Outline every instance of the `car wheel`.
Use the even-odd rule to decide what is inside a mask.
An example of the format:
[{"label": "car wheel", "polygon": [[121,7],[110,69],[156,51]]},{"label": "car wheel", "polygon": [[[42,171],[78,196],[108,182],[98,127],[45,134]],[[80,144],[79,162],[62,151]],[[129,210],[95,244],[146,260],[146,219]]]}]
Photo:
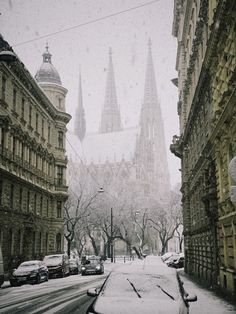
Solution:
[{"label": "car wheel", "polygon": [[15,287],[19,285],[15,282],[10,281],[10,285],[13,287]]},{"label": "car wheel", "polygon": [[36,281],[35,283],[38,284],[41,282],[41,278],[40,274],[37,274]]}]

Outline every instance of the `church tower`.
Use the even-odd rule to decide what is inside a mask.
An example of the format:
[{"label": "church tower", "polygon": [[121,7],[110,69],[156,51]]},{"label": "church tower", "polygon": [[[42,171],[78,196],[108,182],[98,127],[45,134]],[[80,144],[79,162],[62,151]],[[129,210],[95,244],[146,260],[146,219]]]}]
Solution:
[{"label": "church tower", "polygon": [[82,142],[85,136],[86,132],[86,125],[84,109],[83,104],[82,89],[81,74],[80,72],[79,81],[79,90],[78,101],[78,105],[75,116],[75,126],[74,130],[76,135],[79,137],[80,141],[81,142]]},{"label": "church tower", "polygon": [[137,139],[136,153],[137,171],[137,178],[147,183],[147,185],[151,187],[147,193],[158,195],[161,201],[167,195],[170,189],[170,182],[167,159],[165,145],[164,130],[160,105],[157,92],[156,81],[151,48],[151,40],[148,41],[148,51],[146,71],[144,94],[140,117],[140,133]]},{"label": "church tower", "polygon": [[115,81],[114,74],[111,48],[110,47],[109,54],[109,61],[107,78],[106,87],[105,99],[103,108],[102,112],[100,128],[100,133],[105,133],[121,131],[122,130],[121,121],[120,111],[117,103],[117,99]]}]

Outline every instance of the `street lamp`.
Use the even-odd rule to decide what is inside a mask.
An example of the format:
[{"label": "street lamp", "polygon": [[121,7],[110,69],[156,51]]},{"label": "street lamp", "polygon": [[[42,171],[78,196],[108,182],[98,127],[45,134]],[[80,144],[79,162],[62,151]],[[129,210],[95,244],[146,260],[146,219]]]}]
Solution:
[{"label": "street lamp", "polygon": [[4,50],[0,52],[0,62],[13,62],[17,60],[17,57],[14,52],[10,51],[6,51]]},{"label": "street lamp", "polygon": [[110,245],[111,249],[111,263],[115,262],[114,261],[114,250],[113,235],[113,208],[111,208],[111,241]]},{"label": "street lamp", "polygon": [[16,54],[12,51],[9,49],[11,49],[9,45],[7,43],[3,38],[1,34],[0,35],[0,62],[13,62],[17,60],[17,58]]},{"label": "street lamp", "polygon": [[[111,208],[110,215],[111,228],[110,243],[110,247],[111,263],[115,262],[114,261],[114,249],[113,234],[113,208]],[[103,188],[101,187],[98,191],[98,193],[102,193],[105,192]]]}]

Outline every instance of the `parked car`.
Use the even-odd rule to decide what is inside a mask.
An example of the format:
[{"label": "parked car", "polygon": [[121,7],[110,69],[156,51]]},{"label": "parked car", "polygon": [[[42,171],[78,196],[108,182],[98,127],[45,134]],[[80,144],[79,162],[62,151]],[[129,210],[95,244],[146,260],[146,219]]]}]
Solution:
[{"label": "parked car", "polygon": [[58,276],[63,277],[70,274],[69,261],[68,255],[64,254],[55,254],[51,255],[46,255],[43,260],[46,265],[47,265],[49,272],[49,277],[56,277]]},{"label": "parked car", "polygon": [[111,314],[125,313],[146,314],[189,314],[189,303],[197,300],[196,296],[189,296],[185,290],[182,282],[176,270],[165,266],[165,265],[161,263],[156,267],[150,267],[150,269],[140,267],[140,269],[136,271],[136,267],[130,266],[124,271],[120,272],[116,270],[111,273],[107,278],[100,290],[98,289],[89,289],[86,295],[96,297],[88,309],[86,314]]},{"label": "parked car", "polygon": [[0,288],[4,282],[4,271],[3,262],[3,258],[1,246],[0,244]]},{"label": "parked car", "polygon": [[168,266],[172,265],[175,261],[177,261],[180,256],[179,254],[174,254],[168,258],[164,261],[165,265],[166,263],[167,265]]},{"label": "parked car", "polygon": [[184,255],[180,255],[176,261],[174,261],[173,265],[170,266],[169,264],[170,267],[179,268],[183,268],[184,266],[184,262],[185,260]]},{"label": "parked car", "polygon": [[163,262],[169,258],[173,255],[176,255],[178,253],[174,252],[167,252],[161,256],[161,259]]},{"label": "parked car", "polygon": [[102,257],[96,256],[90,256],[85,259],[82,259],[81,266],[81,273],[82,275],[91,274],[103,274],[104,272],[104,267],[103,262],[101,258]]},{"label": "parked car", "polygon": [[15,286],[25,284],[25,283],[38,284],[43,281],[48,281],[49,275],[48,269],[47,267],[42,261],[38,260],[33,260],[31,261],[26,261],[20,264],[17,269],[14,270],[10,276],[10,282],[11,286]]},{"label": "parked car", "polygon": [[69,262],[70,275],[77,274],[79,273],[79,263],[77,259],[70,259]]}]

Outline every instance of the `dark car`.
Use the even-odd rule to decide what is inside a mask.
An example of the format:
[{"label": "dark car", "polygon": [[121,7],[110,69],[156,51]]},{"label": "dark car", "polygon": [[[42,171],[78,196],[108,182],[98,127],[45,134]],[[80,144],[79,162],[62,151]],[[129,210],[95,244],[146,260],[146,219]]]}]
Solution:
[{"label": "dark car", "polygon": [[180,254],[178,257],[172,260],[167,264],[169,267],[178,268],[183,268],[184,266],[184,262],[185,260],[184,255]]},{"label": "dark car", "polygon": [[172,265],[173,263],[179,259],[180,255],[179,254],[175,254],[165,260],[164,263],[168,266]]},{"label": "dark car", "polygon": [[46,255],[43,260],[46,265],[47,265],[49,272],[49,277],[63,277],[70,274],[69,261],[68,255],[64,254],[55,254],[51,255]]},{"label": "dark car", "polygon": [[38,284],[43,281],[48,281],[49,274],[47,266],[41,261],[37,260],[33,260],[31,261],[26,261],[20,264],[17,269],[14,270],[10,277],[10,284],[13,286],[21,285],[27,283],[35,284],[36,283]]},{"label": "dark car", "polygon": [[87,259],[82,259],[81,268],[81,273],[82,275],[91,274],[103,274],[104,272],[104,267],[103,262],[101,258],[101,257],[96,256],[92,256],[90,257],[85,258]]},{"label": "dark car", "polygon": [[70,259],[69,262],[69,266],[71,276],[72,275],[74,274],[78,274],[80,269],[79,268],[79,264],[78,260],[74,259]]},{"label": "dark car", "polygon": [[[94,289],[90,289],[87,291],[87,295],[96,297],[87,311],[87,314],[112,314],[124,313],[147,314],[166,314],[189,314],[189,303],[197,300],[196,296],[189,296],[185,290],[182,282],[179,277],[178,273],[175,269],[169,268],[160,261],[159,265],[152,265],[145,262],[138,265],[128,265],[120,267],[112,272],[108,277],[100,290]],[[149,256],[145,260],[150,261]]]}]

